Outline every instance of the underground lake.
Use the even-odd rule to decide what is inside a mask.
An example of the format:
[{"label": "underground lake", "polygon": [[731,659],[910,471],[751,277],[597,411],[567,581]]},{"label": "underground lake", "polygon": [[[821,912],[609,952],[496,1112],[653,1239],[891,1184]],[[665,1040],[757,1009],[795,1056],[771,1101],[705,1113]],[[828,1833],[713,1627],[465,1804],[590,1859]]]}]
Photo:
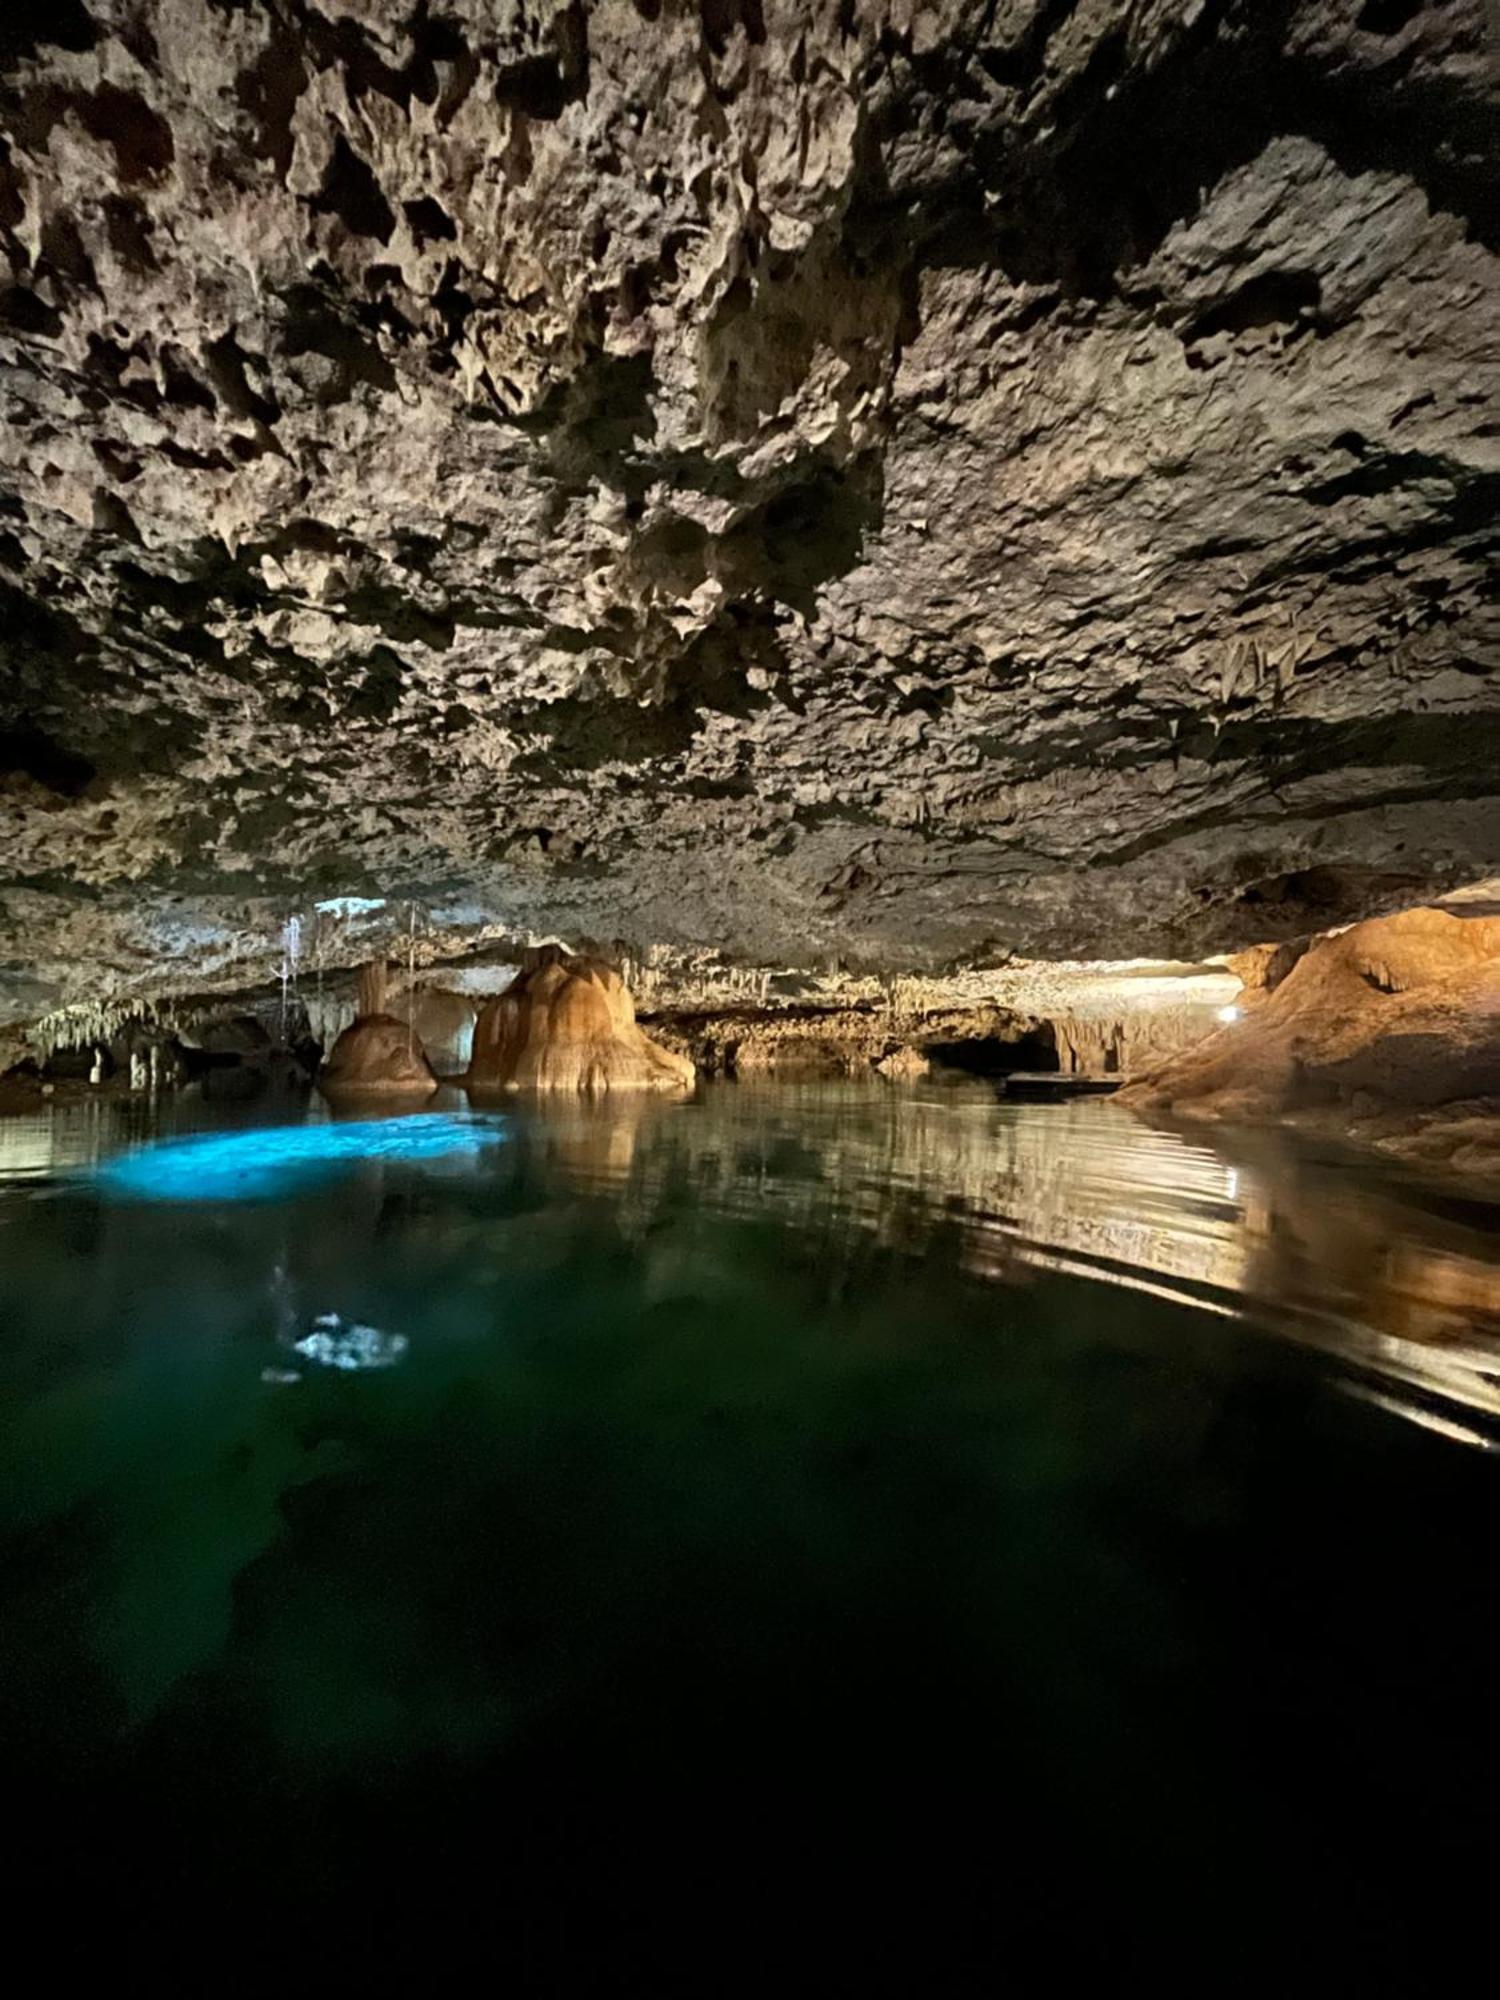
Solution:
[{"label": "underground lake", "polygon": [[1015,1993],[1462,1995],[1492,1959],[1500,1809],[1500,0],[0,0],[0,1792],[10,1977],[89,1991],[501,1994],[508,2000],[992,2000]]},{"label": "underground lake", "polygon": [[338,1116],[319,1100],[72,1102],[0,1123],[0,1666],[10,1801],[26,1847],[16,1880],[87,1883],[95,1927],[171,1967],[182,1938],[263,1918],[293,1960],[333,1909],[350,1914],[349,1966],[369,1964],[409,1904],[456,1932],[482,1909],[496,1963],[526,1982],[678,1989],[688,1939],[739,1934],[734,1973],[796,1957],[810,1979],[978,1991],[1011,1951],[1043,1939],[1064,1965],[1244,1930],[1244,1964],[1294,1949],[1314,1905],[1384,1950],[1408,1938],[1391,1857],[1461,1878],[1488,1823],[1497,1616],[1493,1481],[1500,1422],[1500,1244],[1493,1211],[1278,1133],[1210,1145],[1147,1127],[1105,1100],[1010,1105],[963,1077],[941,1083],[707,1083],[693,1095]]}]

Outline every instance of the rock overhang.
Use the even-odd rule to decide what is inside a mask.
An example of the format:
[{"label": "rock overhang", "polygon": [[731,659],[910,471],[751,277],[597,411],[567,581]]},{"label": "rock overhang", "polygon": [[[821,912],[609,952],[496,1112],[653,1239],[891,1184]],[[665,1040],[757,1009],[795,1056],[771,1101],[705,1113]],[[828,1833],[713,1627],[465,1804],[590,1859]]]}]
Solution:
[{"label": "rock overhang", "polygon": [[1190,957],[1395,906],[1487,872],[1497,859],[1494,361],[1497,127],[1480,0],[1382,11],[1323,0],[1144,6],[561,6],[506,29],[482,6],[217,7],[211,0],[83,0],[16,14],[0,48],[0,843],[1,1012],[25,1013],[98,984],[273,962],[282,916],[346,892],[473,910],[474,929],[714,950],[745,962],[913,971],[1004,957]]}]

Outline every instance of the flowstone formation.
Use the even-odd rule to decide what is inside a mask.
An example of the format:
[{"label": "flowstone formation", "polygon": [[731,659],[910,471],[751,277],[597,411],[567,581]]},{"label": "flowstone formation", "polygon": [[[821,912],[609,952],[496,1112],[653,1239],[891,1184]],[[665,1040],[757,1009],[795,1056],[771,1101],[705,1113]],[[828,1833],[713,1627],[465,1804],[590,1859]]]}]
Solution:
[{"label": "flowstone formation", "polygon": [[410,1023],[386,1012],[387,966],[378,962],[366,967],[360,978],[355,1021],[338,1036],[319,1075],[319,1088],[330,1097],[389,1095],[431,1095],[438,1082]]},{"label": "flowstone formation", "polygon": [[694,1064],[682,1055],[649,1039],[636,1024],[633,1000],[619,973],[604,963],[548,951],[520,973],[508,989],[486,1005],[475,1024],[468,1087],[475,1093],[515,1090],[581,1093],[687,1089],[694,1082]]},{"label": "flowstone formation", "polygon": [[1482,0],[625,0],[513,9],[473,0],[7,0],[0,51],[0,1022],[116,988],[176,990],[207,962],[246,984],[273,971],[251,949],[302,896],[411,895],[465,927],[604,939],[723,950],[743,963],[904,972],[1030,957],[1183,959],[1364,916],[1489,872],[1497,859],[1495,685],[1497,123]]},{"label": "flowstone formation", "polygon": [[1303,951],[1255,956],[1241,1018],[1122,1093],[1123,1100],[1156,1115],[1248,1121],[1290,1116],[1352,1132],[1423,1164],[1448,1164],[1466,1172],[1500,1175],[1500,916],[1495,903],[1480,901],[1470,907],[1418,908],[1316,939]]}]

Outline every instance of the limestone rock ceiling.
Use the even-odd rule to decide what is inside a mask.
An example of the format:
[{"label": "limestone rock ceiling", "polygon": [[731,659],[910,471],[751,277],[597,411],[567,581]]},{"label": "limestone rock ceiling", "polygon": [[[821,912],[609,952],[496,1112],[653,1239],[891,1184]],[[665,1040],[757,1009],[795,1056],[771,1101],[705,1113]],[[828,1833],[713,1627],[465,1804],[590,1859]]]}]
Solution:
[{"label": "limestone rock ceiling", "polygon": [[1489,870],[1500,857],[1496,584],[1499,126],[1481,0],[711,0],[527,6],[475,0],[7,0],[0,45],[0,946],[14,1004],[72,989],[70,966],[140,973],[201,934],[347,892],[436,898],[482,921],[722,949],[750,960],[918,967],[1003,953],[1195,953],[1382,906]]}]

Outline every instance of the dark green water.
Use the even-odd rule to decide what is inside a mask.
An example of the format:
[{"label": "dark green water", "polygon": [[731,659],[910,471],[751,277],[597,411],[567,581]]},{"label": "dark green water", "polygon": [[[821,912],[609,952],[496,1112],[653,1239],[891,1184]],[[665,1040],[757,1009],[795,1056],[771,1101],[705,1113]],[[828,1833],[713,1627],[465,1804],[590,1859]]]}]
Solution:
[{"label": "dark green water", "polygon": [[[1159,1975],[1178,1963],[1213,1990],[1247,1969],[1425,1965],[1462,1940],[1495,1848],[1500,1259],[1492,1217],[1269,1142],[1231,1156],[1148,1131],[1107,1104],[1000,1108],[983,1089],[719,1088],[690,1104],[537,1112],[446,1127],[415,1117],[334,1142],[326,1110],[88,1105],[0,1125],[0,1701],[17,1908],[62,1886],[80,1919],[50,1944],[59,1968],[94,1950],[193,1984],[263,1959],[305,1978],[390,1973],[408,1948],[430,1983],[466,1957],[511,1991],[994,1991],[1039,1949],[1052,1969]],[[199,1127],[245,1139],[208,1152],[132,1151]]]}]

